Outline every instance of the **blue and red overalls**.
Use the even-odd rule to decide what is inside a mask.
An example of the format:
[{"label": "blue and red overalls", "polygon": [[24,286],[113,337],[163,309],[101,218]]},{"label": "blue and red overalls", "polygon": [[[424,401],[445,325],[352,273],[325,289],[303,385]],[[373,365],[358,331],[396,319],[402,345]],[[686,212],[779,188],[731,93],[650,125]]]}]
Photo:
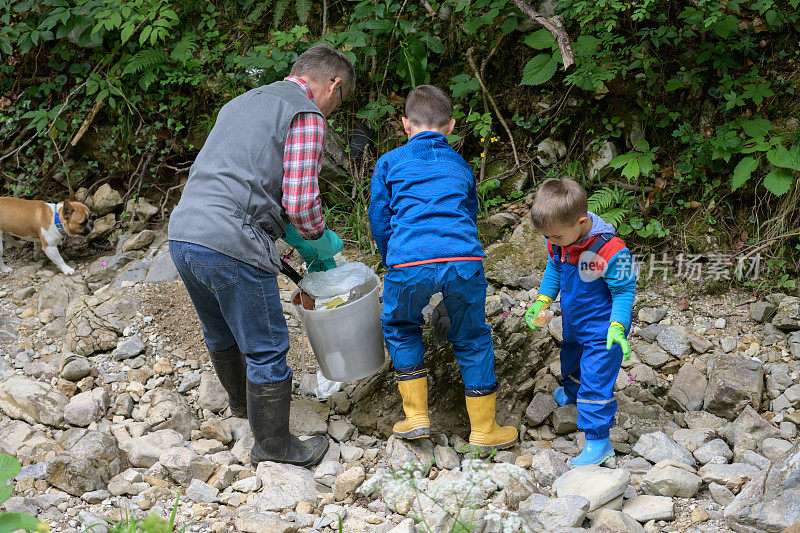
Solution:
[{"label": "blue and red overalls", "polygon": [[635,263],[622,240],[614,236],[613,228],[596,215],[589,213],[593,223],[593,229],[587,237],[578,243],[562,247],[546,243],[550,257],[539,293],[554,299],[560,291],[563,320],[563,340],[561,344],[561,360],[562,384],[569,399],[577,401],[578,413],[577,423],[588,439],[605,439],[613,425],[617,406],[613,391],[623,355],[620,347],[615,344],[610,351],[606,348],[606,336],[611,321],[620,322],[629,333],[636,279]]}]

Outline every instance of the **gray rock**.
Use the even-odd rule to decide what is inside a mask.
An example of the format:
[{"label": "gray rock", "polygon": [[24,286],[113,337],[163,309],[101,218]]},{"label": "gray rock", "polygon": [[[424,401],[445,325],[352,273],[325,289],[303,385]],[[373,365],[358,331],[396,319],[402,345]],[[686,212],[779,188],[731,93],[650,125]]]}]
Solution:
[{"label": "gray rock", "polygon": [[419,439],[411,441],[405,441],[392,436],[387,441],[386,455],[390,468],[394,471],[401,471],[406,469],[416,463],[424,469],[435,462],[433,444],[429,439]]},{"label": "gray rock", "polygon": [[208,480],[216,468],[214,464],[204,457],[197,454],[194,450],[188,448],[178,447],[169,449],[161,454],[158,461],[169,473],[172,478],[179,484],[189,484],[191,480],[196,479],[204,482]]},{"label": "gray rock", "polygon": [[133,235],[125,241],[122,247],[122,252],[128,252],[145,248],[151,244],[155,238],[155,233],[151,230],[143,230]]},{"label": "gray rock", "polygon": [[338,476],[332,487],[335,500],[342,501],[353,495],[355,491],[364,481],[366,476],[364,468],[359,465],[348,469],[343,473]]},{"label": "gray rock", "polygon": [[571,495],[557,498],[549,498],[541,494],[533,494],[519,505],[519,514],[525,521],[526,525],[536,531],[551,531],[561,528],[569,528],[578,527],[583,523],[590,506],[590,501],[584,497]]},{"label": "gray rock", "polygon": [[696,462],[691,453],[683,446],[679,444],[666,434],[662,432],[656,432],[642,435],[633,447],[634,452],[654,463],[669,459],[686,464],[690,466],[695,466]]},{"label": "gray rock", "polygon": [[150,426],[151,430],[168,429],[173,429],[182,435],[184,439],[190,439],[192,429],[199,429],[199,422],[195,414],[189,407],[185,398],[174,390],[156,388],[145,393],[141,398],[137,406],[133,409],[132,416],[134,420],[145,422]]},{"label": "gray rock", "polygon": [[64,410],[68,402],[67,397],[49,384],[31,380],[23,377],[13,376],[0,383],[0,409],[9,417],[22,420],[32,424],[39,423],[55,427],[64,427]]},{"label": "gray rock", "polygon": [[327,429],[327,433],[338,442],[349,441],[353,436],[356,430],[355,426],[345,419],[337,419],[339,420],[334,420],[329,423]]},{"label": "gray rock", "polygon": [[727,354],[733,352],[736,348],[738,344],[736,337],[723,337],[720,341],[720,346],[723,352]]},{"label": "gray rock", "polygon": [[713,343],[707,339],[693,335],[689,335],[690,344],[695,351],[702,354],[707,352],[714,347]]},{"label": "gray rock", "polygon": [[205,372],[202,375],[198,393],[198,402],[201,407],[217,413],[228,407],[229,401],[227,393],[215,373],[211,372]]},{"label": "gray rock", "polygon": [[639,321],[651,324],[660,322],[667,314],[667,309],[662,308],[644,307],[639,310],[638,315],[638,319]]},{"label": "gray rock", "polygon": [[775,438],[780,436],[780,431],[759,415],[753,408],[748,405],[742,411],[736,419],[731,425],[731,429],[733,444],[734,460],[738,461],[746,450],[754,450],[758,449],[758,444],[769,437]]},{"label": "gray rock", "polygon": [[118,337],[141,309],[141,296],[126,289],[110,289],[87,296],[82,296],[69,304],[65,314],[67,329],[67,334],[65,340],[65,348],[80,355],[89,356],[97,352],[110,350],[116,347]]},{"label": "gray rock", "polygon": [[779,461],[782,456],[792,448],[792,444],[786,440],[775,438],[767,438],[761,442],[760,447],[763,454],[767,459],[773,462]]},{"label": "gray rock", "polygon": [[756,302],[750,305],[750,317],[757,322],[762,323],[771,318],[777,309],[777,306],[768,302]]},{"label": "gray rock", "polygon": [[722,459],[726,462],[730,461],[733,457],[733,453],[725,442],[724,440],[718,438],[708,442],[694,451],[694,456],[700,464],[704,465],[711,462],[718,462]]},{"label": "gray rock", "polygon": [[773,463],[769,459],[751,450],[745,450],[741,455],[741,463],[752,465],[760,470],[768,467]]},{"label": "gray rock", "polygon": [[507,243],[497,243],[490,246],[486,249],[486,258],[484,262],[487,279],[503,285],[525,289],[531,289],[539,285],[530,272],[540,271],[544,268],[549,257],[546,248],[544,239],[533,227],[530,217],[523,217],[521,224],[515,229]]},{"label": "gray rock", "polygon": [[672,521],[674,518],[674,504],[672,498],[663,496],[641,495],[625,503],[621,511],[630,516],[639,522],[644,523],[653,520],[659,520]]},{"label": "gray rock", "polygon": [[561,435],[569,433],[578,430],[577,421],[578,412],[576,404],[566,404],[568,405],[558,407],[554,410],[551,418],[555,433]]},{"label": "gray rock", "polygon": [[772,325],[782,330],[789,331],[800,330],[800,298],[787,296],[783,298],[777,308],[777,312],[772,319]]},{"label": "gray rock", "polygon": [[22,462],[33,462],[46,461],[53,458],[59,452],[56,442],[34,427],[20,420],[9,420],[0,424],[0,453],[10,454]]},{"label": "gray rock", "polygon": [[261,479],[257,476],[253,475],[237,481],[231,485],[233,489],[240,492],[247,493],[254,492],[261,488]]},{"label": "gray rock", "polygon": [[652,324],[644,328],[640,328],[638,332],[639,336],[644,340],[649,343],[653,343],[657,341],[658,335],[667,327],[659,324]]},{"label": "gray rock", "polygon": [[724,485],[737,478],[742,478],[753,479],[760,470],[756,467],[741,463],[735,463],[731,464],[707,464],[700,468],[698,472],[704,482],[709,483],[713,482]]},{"label": "gray rock", "polygon": [[98,421],[104,416],[109,404],[109,398],[107,392],[102,388],[96,388],[90,391],[79,393],[71,398],[65,409],[65,419],[72,425],[81,427],[85,427],[94,422]]},{"label": "gray rock", "polygon": [[106,183],[100,186],[95,192],[93,196],[93,207],[94,211],[98,216],[102,216],[112,212],[123,205],[122,197],[118,191],[112,189],[110,185]]},{"label": "gray rock", "polygon": [[546,420],[553,412],[558,407],[559,407],[552,394],[541,392],[537,392],[526,409],[525,414],[529,422],[533,426],[537,426]]},{"label": "gray rock", "polygon": [[797,427],[794,423],[786,421],[779,423],[779,429],[782,436],[790,440],[796,438],[798,432]]},{"label": "gray rock", "polygon": [[200,430],[202,436],[208,439],[213,439],[225,444],[230,443],[233,439],[232,430],[228,422],[219,418],[206,419],[201,425]]},{"label": "gray rock", "polygon": [[735,494],[725,486],[713,482],[709,484],[709,491],[714,501],[724,507],[728,506],[735,497]]},{"label": "gray rock", "polygon": [[135,467],[140,467],[149,468],[158,462],[160,456],[170,449],[182,446],[184,443],[183,437],[177,432],[171,429],[164,429],[151,432],[141,436],[132,438],[122,443],[121,447],[125,452],[131,465]]},{"label": "gray rock", "polygon": [[146,346],[138,332],[127,339],[123,339],[118,342],[112,354],[115,360],[119,361],[135,357],[145,351]]},{"label": "gray rock", "polygon": [[338,475],[345,470],[345,466],[337,461],[322,461],[316,468],[314,472],[314,477],[319,483],[328,487],[332,487]]},{"label": "gray rock", "polygon": [[750,405],[757,410],[760,406],[763,389],[763,382],[764,372],[763,365],[757,361],[736,356],[726,355],[720,355],[712,359],[708,381],[708,385],[704,399],[704,409],[719,416],[732,420],[738,416],[746,406]]},{"label": "gray rock", "polygon": [[656,345],[648,344],[637,344],[633,346],[634,350],[641,360],[644,363],[654,368],[660,368],[670,360],[669,354]]},{"label": "gray rock", "polygon": [[64,360],[68,361],[63,366],[59,375],[64,379],[74,382],[79,381],[89,375],[92,368],[92,364],[87,358],[73,354],[72,356]]},{"label": "gray rock", "polygon": [[74,277],[55,276],[43,285],[39,293],[37,312],[40,313],[46,309],[63,310],[74,300],[89,293],[86,283]]},{"label": "gray rock", "polygon": [[121,472],[126,464],[125,458],[118,446],[116,439],[110,436],[97,431],[75,430],[69,430],[64,433],[58,443],[64,451],[47,464],[48,482],[52,485],[74,496],[79,496],[87,492],[105,489],[111,478]]},{"label": "gray rock", "polygon": [[630,473],[624,469],[611,469],[590,465],[572,469],[561,475],[553,484],[553,489],[559,498],[572,495],[585,497],[590,503],[589,512],[596,510],[623,494],[630,481]]},{"label": "gray rock", "polygon": [[685,363],[680,368],[671,385],[667,395],[667,402],[664,407],[669,410],[688,411],[696,411],[702,408],[707,385],[707,381],[705,377],[695,366],[690,363]]},{"label": "gray rock", "polygon": [[[90,504],[98,504],[111,497],[111,495],[109,491],[101,489],[102,490],[91,491],[83,494],[81,497],[82,500]],[[94,531],[92,528],[90,531]]]},{"label": "gray rock", "polygon": [[694,497],[702,484],[702,479],[696,475],[691,467],[683,463],[668,460],[658,463],[646,473],[641,482],[641,487],[644,493],[670,497],[674,496],[686,498]]},{"label": "gray rock", "polygon": [[690,354],[692,349],[691,347],[688,333],[683,326],[667,326],[658,335],[656,340],[662,348],[675,357],[679,357]]},{"label": "gray rock", "polygon": [[364,456],[364,450],[357,446],[353,446],[345,444],[340,444],[340,453],[343,463],[350,463],[356,461],[360,459]]},{"label": "gray rock", "polygon": [[100,287],[109,283],[113,280],[118,271],[127,265],[133,258],[125,254],[117,254],[112,256],[104,256],[100,257],[94,261],[88,266],[84,275],[84,279],[86,283],[96,287]]},{"label": "gray rock", "polygon": [[293,524],[282,519],[273,513],[265,513],[252,506],[246,506],[238,509],[234,523],[236,531],[240,531],[244,533],[293,533],[297,531],[297,527]]},{"label": "gray rock", "polygon": [[36,293],[36,288],[31,286],[21,287],[23,288],[18,289],[12,293],[12,299],[18,301],[22,301],[26,300],[32,296]]},{"label": "gray rock", "polygon": [[551,449],[545,449],[534,455],[532,459],[530,470],[536,481],[541,485],[549,488],[554,482],[558,478],[569,470],[569,456]]},{"label": "gray rock", "polygon": [[161,283],[169,281],[173,281],[179,279],[179,274],[173,262],[167,245],[165,243],[158,251],[151,261],[144,281],[148,283]]},{"label": "gray rock", "polygon": [[216,503],[220,490],[197,479],[192,479],[186,491],[186,497],[191,501],[198,503]]},{"label": "gray rock", "polygon": [[609,509],[604,509],[597,513],[592,523],[591,531],[595,533],[644,533],[645,529],[633,518],[623,512]]},{"label": "gray rock", "polygon": [[434,449],[434,457],[437,467],[450,470],[460,467],[460,458],[453,448],[446,446],[437,446]]},{"label": "gray rock", "polygon": [[256,474],[261,480],[263,487],[256,504],[259,511],[279,511],[289,508],[295,508],[300,501],[316,502],[318,494],[313,474],[307,469],[291,465],[268,462],[259,463]]},{"label": "gray rock", "polygon": [[769,468],[761,471],[748,483],[743,488],[737,497],[726,507],[724,515],[727,525],[737,531],[753,532],[760,531],[782,531],[800,520],[800,458],[800,445],[795,445],[792,450]]},{"label": "gray rock", "polygon": [[296,435],[326,435],[328,428],[327,420],[328,406],[315,401],[304,399],[297,399],[291,402],[289,423],[291,432]]},{"label": "gray rock", "polygon": [[92,533],[110,533],[112,529],[108,522],[104,519],[87,510],[81,510],[78,514],[78,518],[82,527],[82,531],[88,531]]},{"label": "gray rock", "polygon": [[619,151],[615,144],[611,141],[604,141],[590,154],[587,167],[587,174],[590,180],[602,180],[611,170],[610,164],[613,159],[619,155]]}]

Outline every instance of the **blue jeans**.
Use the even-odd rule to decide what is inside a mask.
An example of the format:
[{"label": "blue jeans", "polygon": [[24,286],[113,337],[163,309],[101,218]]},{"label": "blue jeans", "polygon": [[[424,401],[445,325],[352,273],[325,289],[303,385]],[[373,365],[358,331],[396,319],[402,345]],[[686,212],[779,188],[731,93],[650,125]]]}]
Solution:
[{"label": "blue jeans", "polygon": [[424,375],[424,347],[422,339],[423,309],[435,292],[441,292],[451,323],[447,338],[453,347],[459,365],[467,396],[484,396],[498,390],[494,369],[494,350],[490,327],[485,320],[486,281],[481,261],[453,261],[398,268],[390,268],[384,277],[383,306],[382,322],[386,346],[391,356],[398,380],[411,379]]},{"label": "blue jeans", "polygon": [[248,381],[258,384],[281,382],[293,375],[285,360],[289,349],[289,332],[284,316],[276,276],[246,263],[202,246],[179,241],[169,241],[171,256],[184,283],[200,320],[207,348],[215,353],[237,346],[246,356]]}]

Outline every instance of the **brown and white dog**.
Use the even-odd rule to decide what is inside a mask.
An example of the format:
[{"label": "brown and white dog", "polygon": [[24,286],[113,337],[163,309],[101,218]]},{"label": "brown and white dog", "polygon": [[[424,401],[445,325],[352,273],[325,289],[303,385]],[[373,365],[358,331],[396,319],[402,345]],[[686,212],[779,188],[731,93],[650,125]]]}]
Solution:
[{"label": "brown and white dog", "polygon": [[57,204],[47,203],[43,201],[21,199],[10,197],[0,197],[0,271],[8,273],[13,269],[4,264],[2,257],[4,232],[34,243],[36,257],[42,251],[66,275],[73,275],[75,270],[66,264],[60,254],[57,247],[67,235],[87,235],[94,229],[88,208],[84,204],[77,202],[72,195],[69,201]]}]

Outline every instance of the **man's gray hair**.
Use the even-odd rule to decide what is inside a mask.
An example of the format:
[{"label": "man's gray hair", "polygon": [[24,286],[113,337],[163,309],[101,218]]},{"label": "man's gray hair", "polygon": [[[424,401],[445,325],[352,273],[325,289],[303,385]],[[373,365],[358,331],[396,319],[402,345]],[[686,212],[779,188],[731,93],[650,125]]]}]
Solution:
[{"label": "man's gray hair", "polygon": [[313,46],[298,56],[291,70],[291,75],[298,76],[308,75],[321,83],[338,77],[342,79],[343,91],[346,96],[353,90],[355,75],[353,64],[346,55],[329,44],[320,43]]}]

